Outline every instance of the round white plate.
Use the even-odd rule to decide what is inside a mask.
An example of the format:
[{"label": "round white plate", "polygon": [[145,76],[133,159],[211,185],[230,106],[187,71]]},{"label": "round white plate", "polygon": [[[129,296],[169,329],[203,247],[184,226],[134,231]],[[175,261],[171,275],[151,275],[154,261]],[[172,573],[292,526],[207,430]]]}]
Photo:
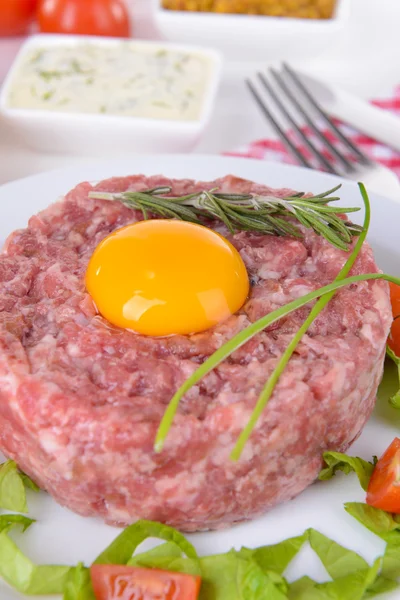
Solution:
[{"label": "round white plate", "polygon": [[[29,217],[60,197],[76,184],[84,180],[95,181],[109,177],[140,173],[151,175],[160,173],[177,178],[213,179],[230,173],[276,187],[289,187],[300,191],[323,192],[341,181],[333,176],[300,168],[261,161],[213,156],[157,156],[153,155],[93,164],[45,173],[4,185],[0,189],[0,242],[13,230],[25,226]],[[308,527],[314,527],[343,545],[358,552],[370,562],[383,553],[384,545],[382,541],[364,528],[345,512],[342,504],[347,501],[365,501],[365,495],[354,476],[345,476],[340,474],[330,481],[316,483],[294,500],[273,510],[262,518],[218,532],[201,533],[188,536],[202,555],[228,551],[232,547],[255,547],[276,542],[301,533]],[[37,563],[76,564],[79,560],[89,564],[118,533],[117,529],[105,525],[97,519],[80,517],[59,506],[46,493],[28,495],[30,514],[38,521],[26,533],[16,538],[21,548]],[[400,221],[400,205],[382,197],[371,196],[372,222],[368,239],[375,251],[377,261],[381,269],[400,276],[400,249],[398,245],[398,225]],[[370,460],[373,454],[380,455],[400,430],[400,413],[388,405],[386,398],[380,398],[374,413],[361,436],[351,449],[351,453]],[[329,579],[320,562],[308,548],[304,548],[285,574],[291,580],[306,574],[320,581]],[[356,183],[345,181],[340,192],[343,204],[363,206]],[[19,600],[23,597],[0,582],[0,600]],[[389,599],[399,597],[398,592],[380,597]],[[362,213],[357,213],[354,220],[362,222]]]}]

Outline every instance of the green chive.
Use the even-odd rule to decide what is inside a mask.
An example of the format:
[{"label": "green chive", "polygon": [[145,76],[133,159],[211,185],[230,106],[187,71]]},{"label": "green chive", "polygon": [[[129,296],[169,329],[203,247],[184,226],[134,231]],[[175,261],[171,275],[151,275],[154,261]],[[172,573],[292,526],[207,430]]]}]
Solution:
[{"label": "green chive", "polygon": [[[320,298],[312,309],[309,315],[303,324],[299,329],[283,354],[261,393],[251,416],[247,424],[240,435],[231,454],[231,459],[235,461],[239,460],[244,447],[256,425],[257,422],[273,393],[275,387],[279,379],[303,336],[318,316],[334,296],[335,292],[331,292]],[[370,222],[370,205],[367,193],[363,184],[359,183],[360,192],[363,198],[365,209],[365,213],[363,229],[350,256],[336,278],[335,282],[343,280],[347,276],[354,264],[357,258],[368,233]]]},{"label": "green chive", "polygon": [[400,278],[380,273],[376,274],[366,274],[354,276],[332,283],[293,301],[256,321],[231,339],[206,360],[184,383],[175,394],[168,405],[156,434],[154,450],[159,453],[163,448],[180,400],[193,386],[222,362],[236,350],[257,334],[280,319],[318,298],[347,286],[361,281],[378,280],[385,280],[400,285]]}]

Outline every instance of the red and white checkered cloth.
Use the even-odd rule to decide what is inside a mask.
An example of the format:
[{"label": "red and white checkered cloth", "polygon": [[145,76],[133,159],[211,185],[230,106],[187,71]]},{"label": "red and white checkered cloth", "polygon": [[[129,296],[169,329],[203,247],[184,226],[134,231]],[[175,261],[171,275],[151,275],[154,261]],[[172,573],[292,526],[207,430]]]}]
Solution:
[{"label": "red and white checkered cloth", "polygon": [[[358,132],[346,125],[342,125],[341,128],[344,134],[349,137],[352,141],[372,159],[391,169],[400,177],[400,153]],[[261,159],[292,164],[298,164],[281,141],[276,139],[260,139],[238,148],[234,151],[227,152],[224,154],[231,156],[243,157]],[[393,90],[393,92],[389,97],[385,97],[371,101],[375,105],[389,111],[400,117],[400,85]],[[293,132],[288,132],[292,139],[308,158],[313,162],[313,158],[308,149],[299,144]],[[326,135],[333,141],[334,137],[329,131],[325,131]],[[318,140],[313,139],[315,145],[319,145]],[[303,129],[309,134],[307,128]]]}]

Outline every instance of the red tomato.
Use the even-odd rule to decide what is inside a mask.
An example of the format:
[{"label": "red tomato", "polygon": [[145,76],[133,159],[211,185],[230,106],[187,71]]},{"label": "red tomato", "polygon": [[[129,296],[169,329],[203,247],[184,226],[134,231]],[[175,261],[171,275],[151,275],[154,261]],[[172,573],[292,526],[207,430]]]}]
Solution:
[{"label": "red tomato", "polygon": [[392,307],[393,316],[395,320],[393,322],[390,335],[388,341],[389,346],[393,350],[396,355],[400,357],[400,286],[390,283],[390,291]]},{"label": "red tomato", "polygon": [[123,0],[39,0],[38,19],[40,31],[46,33],[82,34],[119,37],[130,37],[130,22],[127,9]]},{"label": "red tomato", "polygon": [[400,439],[396,437],[380,459],[375,467],[368,486],[366,502],[370,505],[392,513],[400,513]]},{"label": "red tomato", "polygon": [[0,36],[7,36],[22,35],[28,31],[29,27],[33,20],[35,15],[37,0],[0,0]]},{"label": "red tomato", "polygon": [[90,569],[91,577],[96,600],[130,600],[134,599],[141,600],[197,600],[201,582],[200,577],[179,573],[164,571],[156,569],[150,569],[126,566],[94,564]]}]

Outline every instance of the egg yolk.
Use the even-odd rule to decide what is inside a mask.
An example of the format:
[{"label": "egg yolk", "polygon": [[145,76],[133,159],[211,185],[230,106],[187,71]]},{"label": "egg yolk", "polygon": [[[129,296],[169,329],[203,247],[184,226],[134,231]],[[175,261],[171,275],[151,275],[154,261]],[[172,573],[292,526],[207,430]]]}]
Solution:
[{"label": "egg yolk", "polygon": [[181,221],[163,219],[142,221],[117,230],[105,238],[96,248],[89,263],[86,274],[86,286],[100,314],[114,325],[132,330],[140,334],[152,336],[165,336],[175,334],[189,334],[206,330],[238,311],[245,302],[249,289],[249,281],[246,268],[237,250],[224,237],[212,230],[200,225]]}]

